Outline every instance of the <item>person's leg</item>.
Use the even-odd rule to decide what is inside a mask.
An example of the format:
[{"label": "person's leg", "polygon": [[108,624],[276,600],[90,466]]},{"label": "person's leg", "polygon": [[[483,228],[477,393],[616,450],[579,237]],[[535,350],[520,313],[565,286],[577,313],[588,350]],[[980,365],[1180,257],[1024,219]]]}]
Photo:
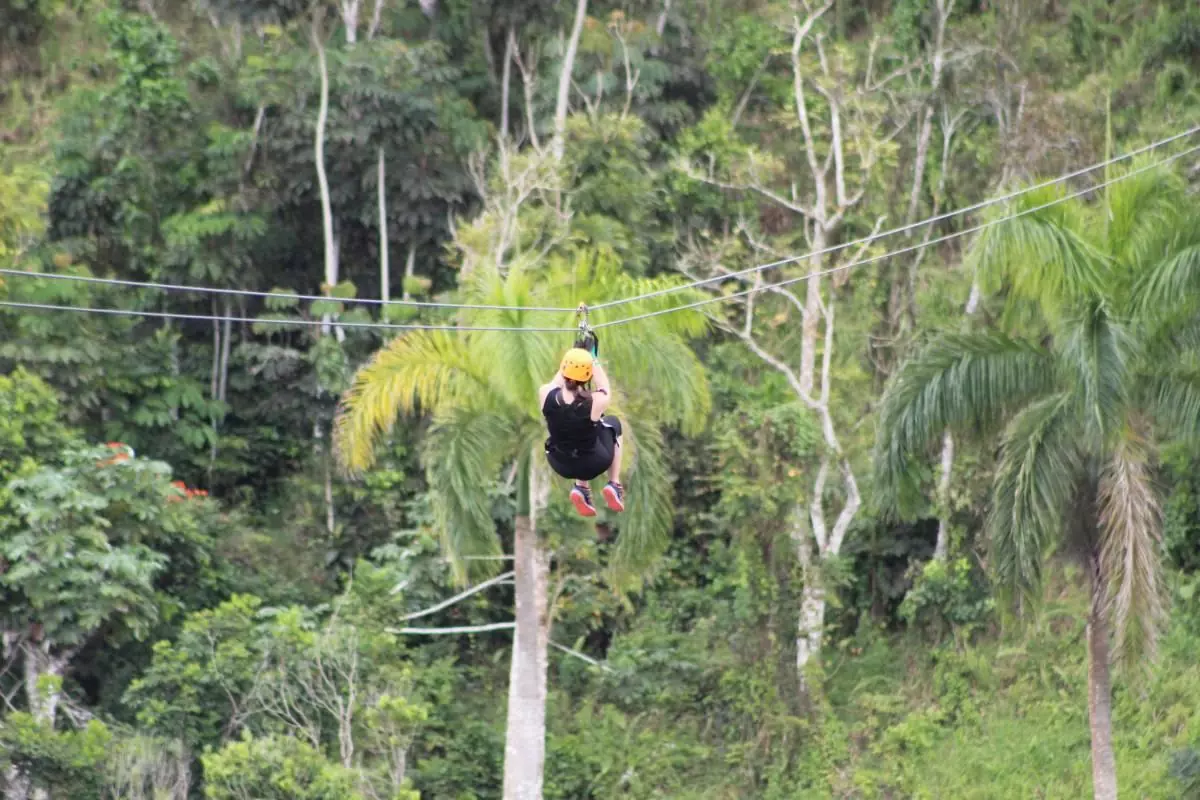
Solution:
[{"label": "person's leg", "polygon": [[614,440],[613,457],[607,473],[610,481],[619,484],[620,480],[620,473],[622,457],[622,451],[620,437]]},{"label": "person's leg", "polygon": [[612,438],[612,458],[607,472],[609,479],[602,492],[607,504],[611,510],[620,512],[625,508],[623,500],[624,491],[620,481],[620,475],[622,456],[621,435],[623,431],[620,421],[614,417],[606,417],[601,421]]},{"label": "person's leg", "polygon": [[586,517],[594,517],[596,513],[588,482],[577,478],[578,470],[578,465],[571,460],[563,458],[561,454],[547,448],[546,456],[551,467],[559,476],[575,481],[569,493],[569,499],[580,514]]}]

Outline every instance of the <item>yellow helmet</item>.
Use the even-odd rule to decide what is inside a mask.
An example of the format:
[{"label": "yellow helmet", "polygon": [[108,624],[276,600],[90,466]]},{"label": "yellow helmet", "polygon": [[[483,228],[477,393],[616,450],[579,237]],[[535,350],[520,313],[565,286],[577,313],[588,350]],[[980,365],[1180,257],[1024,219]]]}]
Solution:
[{"label": "yellow helmet", "polygon": [[593,357],[588,351],[578,348],[572,348],[566,352],[561,363],[560,370],[565,378],[581,383],[585,383],[591,379],[593,374]]}]

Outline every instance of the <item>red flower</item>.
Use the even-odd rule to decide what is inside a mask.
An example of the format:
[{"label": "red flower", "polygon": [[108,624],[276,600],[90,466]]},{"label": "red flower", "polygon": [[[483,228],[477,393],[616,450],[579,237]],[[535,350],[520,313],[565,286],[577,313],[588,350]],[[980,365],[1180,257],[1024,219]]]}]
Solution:
[{"label": "red flower", "polygon": [[126,461],[134,455],[133,448],[126,444],[121,442],[108,442],[105,446],[112,450],[116,451],[113,456],[108,459],[97,462],[97,466],[105,466]]}]

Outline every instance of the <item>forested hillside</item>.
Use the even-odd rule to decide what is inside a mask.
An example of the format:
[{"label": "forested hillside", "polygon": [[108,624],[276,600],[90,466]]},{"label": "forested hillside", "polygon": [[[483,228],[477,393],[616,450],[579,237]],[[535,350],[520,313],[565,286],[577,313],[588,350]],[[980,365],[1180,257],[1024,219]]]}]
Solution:
[{"label": "forested hillside", "polygon": [[[1192,0],[574,0],[0,0],[0,786],[8,800],[107,798],[246,800],[521,800],[875,798],[1200,798],[1200,7]],[[609,511],[582,519],[546,462],[538,396],[581,331],[594,333],[622,426],[624,513]]]}]

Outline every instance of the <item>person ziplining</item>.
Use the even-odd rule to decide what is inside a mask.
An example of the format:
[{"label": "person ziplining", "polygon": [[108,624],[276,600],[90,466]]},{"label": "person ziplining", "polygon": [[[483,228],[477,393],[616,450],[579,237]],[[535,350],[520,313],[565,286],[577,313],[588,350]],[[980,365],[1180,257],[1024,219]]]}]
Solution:
[{"label": "person ziplining", "polygon": [[578,512],[585,517],[594,517],[596,513],[589,482],[607,471],[609,479],[602,490],[607,506],[615,512],[624,511],[624,490],[620,482],[622,425],[615,416],[604,416],[612,397],[611,383],[598,357],[598,339],[587,323],[587,308],[581,303],[579,333],[574,347],[566,352],[553,379],[539,389],[539,405],[548,429],[545,451],[549,465],[560,476],[574,481],[569,497]]}]

